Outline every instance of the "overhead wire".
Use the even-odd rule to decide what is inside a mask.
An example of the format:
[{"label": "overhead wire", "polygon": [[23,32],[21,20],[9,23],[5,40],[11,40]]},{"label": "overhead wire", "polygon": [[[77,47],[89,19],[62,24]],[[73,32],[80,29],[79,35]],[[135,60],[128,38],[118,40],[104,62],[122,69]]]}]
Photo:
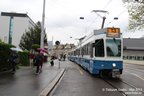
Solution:
[{"label": "overhead wire", "polygon": [[[99,16],[98,16],[93,20],[89,27],[88,26],[86,30],[87,30],[91,27],[92,23],[93,25],[95,21]],[[109,1],[105,6],[103,9],[103,10],[110,4],[111,0],[109,0]],[[86,33],[85,32],[85,34],[86,34]]]},{"label": "overhead wire", "polygon": [[[118,17],[124,13],[127,9],[127,8],[123,10],[117,17]],[[113,18],[106,26],[113,22],[114,20]]]}]

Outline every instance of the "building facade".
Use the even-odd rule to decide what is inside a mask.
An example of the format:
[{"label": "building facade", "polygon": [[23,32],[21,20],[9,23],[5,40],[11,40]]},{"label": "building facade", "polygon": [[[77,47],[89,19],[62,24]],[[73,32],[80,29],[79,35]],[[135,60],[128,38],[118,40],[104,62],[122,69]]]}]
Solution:
[{"label": "building facade", "polygon": [[144,60],[144,38],[123,38],[123,55],[124,59],[128,59],[139,60]]},{"label": "building facade", "polygon": [[66,54],[66,58],[68,55],[68,51],[71,49],[77,47],[73,44],[62,44],[58,46],[57,45],[53,45],[53,54],[58,58],[60,58],[60,56]]},{"label": "building facade", "polygon": [[31,19],[26,13],[20,13],[4,12],[0,12],[0,27],[1,25],[0,30],[0,37],[2,40],[2,42],[12,44],[16,46],[16,47],[20,47],[17,45],[19,45],[21,37],[25,31],[29,31],[30,28],[35,26],[35,24]]}]

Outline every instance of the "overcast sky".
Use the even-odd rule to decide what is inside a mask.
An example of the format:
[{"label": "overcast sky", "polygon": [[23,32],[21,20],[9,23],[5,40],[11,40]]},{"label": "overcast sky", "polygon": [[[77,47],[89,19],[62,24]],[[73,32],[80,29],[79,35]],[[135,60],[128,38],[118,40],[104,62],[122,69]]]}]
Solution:
[{"label": "overcast sky", "polygon": [[[123,33],[124,38],[130,37],[133,38],[138,38],[142,37],[143,33],[143,32],[136,31],[135,33],[131,32],[126,32],[125,29],[127,25],[128,27],[128,14],[127,9],[122,2],[122,0],[46,0],[45,11],[45,25],[46,31],[48,38],[49,41],[52,40],[52,35],[54,38],[54,42],[57,40],[62,41],[60,42],[64,44],[67,43],[74,43],[78,42],[74,38],[79,38],[83,36],[87,35],[95,29],[100,29],[101,27],[102,22],[102,18],[93,12],[90,11],[95,10],[105,10],[109,12],[109,14],[100,13],[101,17],[106,16],[105,24],[104,27],[112,27],[112,26],[120,28],[122,34]],[[43,0],[1,0],[0,7],[0,11],[3,12],[11,12],[24,13],[28,13],[28,15],[35,23],[38,21],[42,21],[43,4]],[[120,18],[117,20],[113,20],[114,16]],[[84,20],[78,18],[83,17],[84,17]]]}]

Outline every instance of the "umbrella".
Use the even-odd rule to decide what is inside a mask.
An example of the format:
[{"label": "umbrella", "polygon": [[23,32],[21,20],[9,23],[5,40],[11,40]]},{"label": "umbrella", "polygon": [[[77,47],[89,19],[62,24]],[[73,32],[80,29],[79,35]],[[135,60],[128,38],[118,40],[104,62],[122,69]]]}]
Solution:
[{"label": "umbrella", "polygon": [[22,49],[11,47],[13,48],[9,48],[13,51],[18,51],[23,52],[23,50],[20,50]]},{"label": "umbrella", "polygon": [[39,48],[37,49],[39,50],[48,54],[48,53],[45,49]]}]

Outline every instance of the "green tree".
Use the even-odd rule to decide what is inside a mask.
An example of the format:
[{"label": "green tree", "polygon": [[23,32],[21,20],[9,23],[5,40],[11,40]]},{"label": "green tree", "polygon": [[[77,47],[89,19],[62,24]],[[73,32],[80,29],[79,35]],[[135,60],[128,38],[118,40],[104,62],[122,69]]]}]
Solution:
[{"label": "green tree", "polygon": [[143,31],[144,25],[144,0],[121,0],[124,2],[128,9],[129,17],[129,24],[127,28],[126,27],[127,31],[133,31],[133,32],[137,30]]},{"label": "green tree", "polygon": [[0,39],[0,44],[2,41],[0,37]]},{"label": "green tree", "polygon": [[31,48],[35,50],[36,53],[38,51],[37,48],[40,48],[40,45],[36,44],[32,44]]},{"label": "green tree", "polygon": [[[29,50],[30,49],[32,44],[36,44],[40,45],[41,33],[41,22],[38,21],[33,29],[32,27],[28,30],[30,31],[24,31],[26,32],[22,35],[19,46],[21,49],[26,50],[24,49]],[[48,44],[47,43],[47,37],[45,31],[44,32],[44,43]]]}]

